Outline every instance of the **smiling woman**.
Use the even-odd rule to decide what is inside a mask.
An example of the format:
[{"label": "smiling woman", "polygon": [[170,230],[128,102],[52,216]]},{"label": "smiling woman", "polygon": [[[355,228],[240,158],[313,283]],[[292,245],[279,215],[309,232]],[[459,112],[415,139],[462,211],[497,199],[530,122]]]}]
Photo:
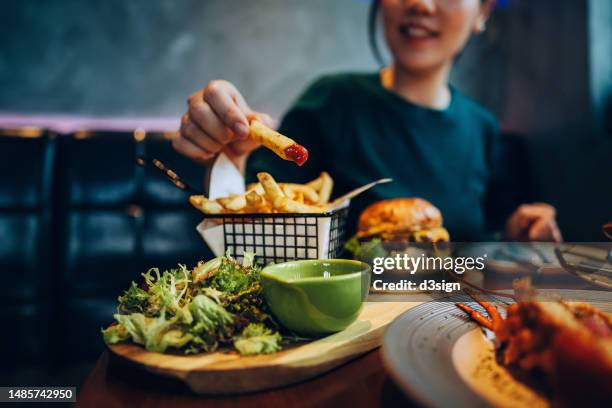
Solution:
[{"label": "smiling woman", "polygon": [[[414,19],[409,22],[394,22],[402,12],[397,12],[396,7],[405,7],[411,0],[374,0],[371,5],[369,19],[369,39],[377,59],[382,62],[376,39],[376,30],[379,10],[382,9],[383,18],[388,20],[384,22],[386,40],[396,59],[398,58],[399,42],[404,41],[418,48],[419,44],[424,44],[427,40],[440,39],[446,43],[444,47],[438,48],[439,54],[450,53],[454,55],[462,50],[472,31],[482,32],[485,28],[485,24],[492,7],[494,0],[439,0],[419,3],[420,13],[426,13],[433,8],[438,10],[440,15],[439,24],[426,23]],[[470,25],[465,24],[465,19],[472,20]],[[480,2],[482,7],[476,7]],[[445,38],[440,38],[443,33]]]},{"label": "smiling woman", "polygon": [[336,180],[337,190],[342,193],[378,178],[392,177],[395,183],[369,192],[354,201],[349,227],[354,228],[357,214],[371,202],[391,198],[417,196],[429,200],[443,212],[451,237],[457,240],[482,240],[496,230],[501,230],[508,218],[507,236],[512,239],[559,240],[561,236],[556,226],[553,207],[524,204],[511,218],[512,206],[518,204],[507,197],[496,196],[496,190],[511,194],[510,189],[495,187],[508,182],[503,174],[503,154],[496,120],[493,115],[449,85],[449,75],[455,59],[472,35],[483,31],[494,0],[382,0],[371,3],[370,27],[374,27],[379,10],[387,44],[393,61],[379,73],[347,73],[327,76],[313,83],[289,110],[280,123],[279,131],[299,141],[313,152],[307,163],[299,169],[278,160],[247,137],[248,117],[254,116],[269,125],[273,123],[268,116],[251,108],[237,88],[226,80],[214,80],[190,97],[188,111],[184,114],[181,129],[174,143],[176,150],[207,165],[222,151],[251,179],[259,171],[268,171],[293,180],[306,181],[327,170]]}]

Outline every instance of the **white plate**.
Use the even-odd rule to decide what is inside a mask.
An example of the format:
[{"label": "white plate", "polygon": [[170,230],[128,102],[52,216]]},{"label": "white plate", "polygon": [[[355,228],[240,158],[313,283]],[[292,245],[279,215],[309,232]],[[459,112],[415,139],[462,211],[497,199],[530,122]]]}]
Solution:
[{"label": "white plate", "polygon": [[[514,379],[505,369],[496,363],[492,343],[486,338],[482,329],[455,306],[456,302],[466,303],[478,309],[478,305],[465,295],[454,295],[447,298],[422,304],[400,315],[388,328],[383,339],[383,357],[392,377],[405,392],[424,405],[436,407],[527,407],[532,408],[550,406],[549,401]],[[566,290],[554,290],[564,298],[587,301],[607,312],[612,312],[612,293],[600,291]],[[492,301],[507,303],[510,299],[487,296]]]}]

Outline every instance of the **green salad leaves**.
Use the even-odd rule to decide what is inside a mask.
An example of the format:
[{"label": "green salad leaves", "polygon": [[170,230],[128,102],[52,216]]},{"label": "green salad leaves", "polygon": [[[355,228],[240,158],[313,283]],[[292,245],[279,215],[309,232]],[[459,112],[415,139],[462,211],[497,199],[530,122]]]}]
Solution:
[{"label": "green salad leaves", "polygon": [[279,345],[281,338],[279,332],[272,332],[271,330],[260,324],[254,324],[250,323],[242,332],[241,335],[235,337],[233,343],[235,348],[243,355],[251,355],[274,352],[281,350]]},{"label": "green salad leaves", "polygon": [[369,264],[373,264],[374,258],[381,257],[387,257],[389,255],[383,244],[382,240],[379,238],[375,238],[368,241],[361,241],[355,236],[345,243],[344,248],[352,254],[354,258],[360,260]]},{"label": "green salad leaves", "polygon": [[188,354],[213,351],[221,347],[234,347],[240,354],[250,355],[274,352],[280,350],[282,337],[278,332],[279,326],[270,314],[263,298],[259,277],[260,267],[253,262],[253,256],[246,254],[242,264],[228,254],[205,262],[201,262],[191,270],[182,265],[177,268],[160,272],[156,267],[142,274],[144,282],[141,286],[134,282],[119,297],[115,323],[101,331],[107,345],[130,341],[143,346],[148,350],[162,353],[171,350]]}]

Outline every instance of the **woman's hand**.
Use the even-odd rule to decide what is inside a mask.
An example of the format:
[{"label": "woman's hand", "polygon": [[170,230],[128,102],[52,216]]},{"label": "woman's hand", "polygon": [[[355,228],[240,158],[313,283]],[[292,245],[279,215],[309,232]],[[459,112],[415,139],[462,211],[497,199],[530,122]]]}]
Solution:
[{"label": "woman's hand", "polygon": [[210,81],[207,86],[191,95],[188,99],[188,111],[182,116],[180,129],[172,142],[174,148],[180,153],[201,164],[208,165],[217,154],[222,151],[240,168],[244,169],[246,159],[251,151],[258,147],[257,143],[248,138],[249,132],[249,122],[248,117],[255,117],[270,127],[274,126],[273,120],[267,115],[253,111],[233,84],[224,80]]},{"label": "woman's hand", "polygon": [[524,204],[518,207],[510,217],[507,222],[506,227],[506,238],[510,240],[549,241],[558,242],[562,242],[562,236],[556,222],[556,211],[554,207],[544,203],[535,203],[531,204]]}]

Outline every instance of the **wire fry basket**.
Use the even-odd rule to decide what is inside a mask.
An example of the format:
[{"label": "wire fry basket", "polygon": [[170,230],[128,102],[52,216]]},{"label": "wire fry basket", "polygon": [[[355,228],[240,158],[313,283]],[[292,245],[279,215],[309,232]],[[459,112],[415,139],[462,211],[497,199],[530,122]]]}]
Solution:
[{"label": "wire fry basket", "polygon": [[315,213],[309,214],[301,213],[239,214],[226,214],[204,215],[205,219],[197,228],[212,250],[217,256],[229,250],[232,255],[240,259],[245,252],[255,253],[257,258],[262,260],[265,264],[304,259],[325,259],[336,258],[340,253],[343,247],[346,223],[349,207],[345,206],[326,213]]}]

